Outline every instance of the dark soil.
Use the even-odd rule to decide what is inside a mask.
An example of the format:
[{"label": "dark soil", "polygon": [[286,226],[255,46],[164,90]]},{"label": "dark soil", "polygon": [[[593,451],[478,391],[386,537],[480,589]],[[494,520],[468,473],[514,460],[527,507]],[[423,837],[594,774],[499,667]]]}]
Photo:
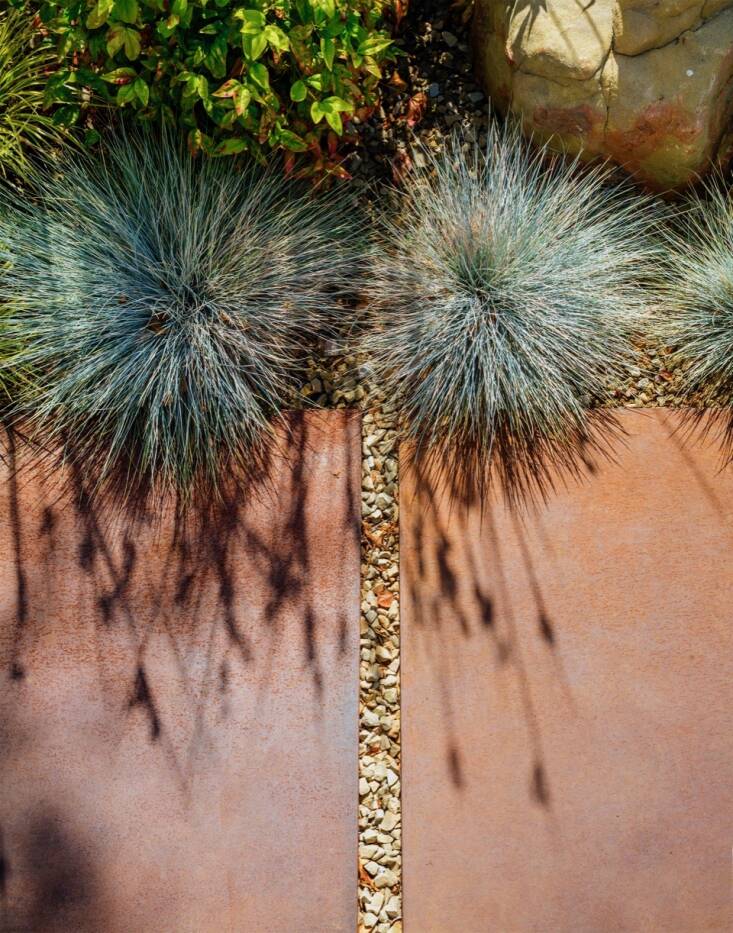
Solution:
[{"label": "dark soil", "polygon": [[414,144],[419,141],[434,150],[440,150],[453,130],[460,129],[466,141],[480,140],[486,128],[488,116],[487,101],[474,77],[469,38],[470,8],[459,0],[460,5],[444,0],[412,0],[396,34],[401,55],[388,71],[382,84],[382,104],[369,120],[355,127],[362,145],[348,157],[346,165],[357,183],[373,184],[377,182],[399,183],[414,161],[421,158]]}]

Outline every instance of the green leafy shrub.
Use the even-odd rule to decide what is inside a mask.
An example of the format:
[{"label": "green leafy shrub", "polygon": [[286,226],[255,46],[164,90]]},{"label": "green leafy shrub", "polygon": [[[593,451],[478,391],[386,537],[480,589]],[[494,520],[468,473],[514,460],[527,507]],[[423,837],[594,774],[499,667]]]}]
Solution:
[{"label": "green leafy shrub", "polygon": [[383,0],[123,0],[47,0],[41,7],[41,19],[58,40],[58,53],[65,66],[49,81],[47,100],[62,104],[62,119],[73,121],[79,114],[78,87],[89,87],[102,100],[136,112],[141,119],[161,118],[178,122],[187,130],[190,149],[216,155],[231,155],[247,150],[260,157],[267,149],[283,149],[291,153],[311,152],[318,170],[336,169],[335,152],[344,130],[344,118],[374,106],[382,62],[392,54],[390,37],[380,26]]},{"label": "green leafy shrub", "polygon": [[262,168],[250,159],[242,171],[229,160],[195,159],[178,142],[149,130],[133,137],[119,136],[98,159],[87,153],[37,175],[35,197],[19,201],[12,190],[0,187],[0,305],[0,340],[18,348],[9,361],[15,371],[36,374],[13,410],[28,436],[47,449],[58,449],[102,489],[124,496],[177,494],[182,502],[215,494],[223,477],[250,478],[270,447],[271,425],[300,387],[308,351],[331,330],[358,263],[358,230],[348,198],[319,196],[285,178],[281,170]]},{"label": "green leafy shrub", "polygon": [[43,149],[59,140],[59,131],[54,125],[51,115],[43,110],[47,72],[55,61],[54,50],[41,40],[28,15],[18,9],[0,9],[0,176],[9,172],[22,177],[28,172],[28,151]]},{"label": "green leafy shrub", "polygon": [[383,216],[368,283],[376,321],[362,341],[380,391],[395,402],[418,460],[435,461],[458,491],[472,496],[496,476],[510,495],[531,496],[553,482],[556,469],[575,471],[583,466],[587,449],[607,450],[606,433],[615,429],[611,411],[603,404],[613,380],[623,381],[632,357],[631,336],[650,300],[644,288],[656,256],[654,204],[629,186],[612,185],[608,169],[593,166],[584,170],[524,141],[516,126],[492,126],[485,153],[456,141],[444,158],[425,153],[425,168],[412,173],[401,193],[402,213]]}]

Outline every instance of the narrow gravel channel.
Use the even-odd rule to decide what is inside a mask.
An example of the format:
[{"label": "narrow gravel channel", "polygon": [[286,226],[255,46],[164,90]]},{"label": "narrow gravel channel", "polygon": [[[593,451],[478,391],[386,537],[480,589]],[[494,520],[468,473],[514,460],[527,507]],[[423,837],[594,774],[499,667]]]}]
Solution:
[{"label": "narrow gravel channel", "polygon": [[402,929],[401,867],[400,692],[398,454],[394,417],[387,403],[378,408],[364,412],[362,426],[362,539],[360,653],[359,794],[359,890],[360,930],[397,931]]}]

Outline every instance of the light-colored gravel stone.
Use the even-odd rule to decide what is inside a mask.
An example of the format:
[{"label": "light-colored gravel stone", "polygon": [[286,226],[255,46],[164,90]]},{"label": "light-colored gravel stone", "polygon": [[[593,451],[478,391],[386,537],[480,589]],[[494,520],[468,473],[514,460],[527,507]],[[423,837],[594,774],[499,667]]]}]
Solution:
[{"label": "light-colored gravel stone", "polygon": [[399,555],[397,443],[393,411],[386,404],[363,413],[362,516],[362,561],[360,701],[359,899],[360,929],[396,933],[401,930],[400,715]]}]

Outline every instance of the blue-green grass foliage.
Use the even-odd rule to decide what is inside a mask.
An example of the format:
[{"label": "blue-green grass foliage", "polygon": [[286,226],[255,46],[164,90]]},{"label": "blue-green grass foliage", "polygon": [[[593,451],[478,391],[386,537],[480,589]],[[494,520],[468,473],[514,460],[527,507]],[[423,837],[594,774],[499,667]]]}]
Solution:
[{"label": "blue-green grass foliage", "polygon": [[77,156],[36,176],[34,195],[22,201],[6,187],[0,200],[0,301],[4,307],[1,338],[16,349],[5,366],[34,375],[12,412],[36,444],[76,461],[101,488],[111,482],[125,494],[143,488],[157,495],[215,494],[222,477],[249,476],[270,441],[273,421],[297,391],[305,354],[331,331],[358,264],[361,229],[349,200],[292,186],[279,169],[193,157],[173,138],[151,132],[117,137],[100,157]]},{"label": "blue-green grass foliage", "polygon": [[443,157],[423,152],[423,167],[412,174],[400,196],[401,211],[382,218],[373,257],[369,290],[375,325],[362,341],[379,391],[397,402],[406,437],[419,461],[436,460],[452,482],[471,495],[498,477],[510,495],[534,494],[553,482],[558,469],[578,470],[588,459],[591,448],[607,450],[615,419],[605,404],[610,384],[625,380],[632,355],[631,337],[649,311],[648,281],[658,257],[656,204],[627,185],[616,182],[606,166],[584,167],[531,146],[514,125],[492,125],[485,151],[463,144],[458,137]]}]

